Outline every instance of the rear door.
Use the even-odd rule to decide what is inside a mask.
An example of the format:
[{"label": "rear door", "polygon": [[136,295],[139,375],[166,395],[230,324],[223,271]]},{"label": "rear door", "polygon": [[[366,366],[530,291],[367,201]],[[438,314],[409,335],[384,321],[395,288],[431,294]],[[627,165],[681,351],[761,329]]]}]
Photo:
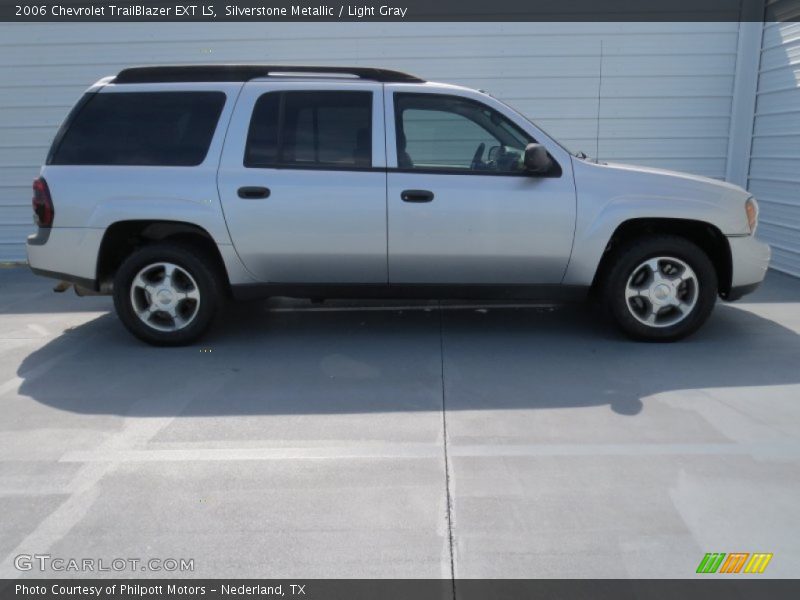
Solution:
[{"label": "rear door", "polygon": [[248,270],[260,281],[276,283],[387,283],[387,268],[385,141],[382,86],[376,83],[276,81],[252,81],[244,85],[227,135],[218,176],[219,193],[234,247]]}]

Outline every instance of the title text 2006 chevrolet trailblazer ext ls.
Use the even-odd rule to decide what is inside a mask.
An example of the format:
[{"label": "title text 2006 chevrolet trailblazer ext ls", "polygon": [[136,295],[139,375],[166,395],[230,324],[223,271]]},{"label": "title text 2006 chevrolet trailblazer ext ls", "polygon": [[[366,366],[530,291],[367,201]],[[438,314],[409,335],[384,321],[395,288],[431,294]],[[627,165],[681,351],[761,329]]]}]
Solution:
[{"label": "title text 2006 chevrolet trailblazer ext ls", "polygon": [[88,90],[61,126],[34,189],[33,206],[39,230],[27,242],[29,262],[34,272],[64,279],[99,292],[112,292],[119,317],[133,334],[152,344],[181,345],[199,338],[227,296],[479,298],[535,299],[596,294],[620,328],[636,339],[669,341],[689,335],[709,317],[717,295],[731,301],[756,288],[764,277],[771,251],[754,237],[758,210],[755,199],[740,187],[696,176],[595,161],[571,154],[517,111],[484,93],[382,69],[244,65],[135,67],[99,81]]}]

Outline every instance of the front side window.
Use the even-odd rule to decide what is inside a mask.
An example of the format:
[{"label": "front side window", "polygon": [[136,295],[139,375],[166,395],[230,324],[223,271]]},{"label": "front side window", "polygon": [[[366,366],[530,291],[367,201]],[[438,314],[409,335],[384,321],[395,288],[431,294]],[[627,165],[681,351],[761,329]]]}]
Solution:
[{"label": "front side window", "polygon": [[502,174],[523,173],[522,157],[526,146],[534,140],[500,113],[476,101],[456,96],[433,94],[398,93],[394,95],[398,165],[399,169],[424,170],[443,170],[457,172],[482,172]]},{"label": "front side window", "polygon": [[369,168],[372,163],[372,92],[345,92],[335,91],[325,92],[288,91],[266,93],[257,100],[251,120],[245,152],[244,166],[254,168],[284,167],[315,168]]},{"label": "front side window", "polygon": [[128,165],[151,166],[195,166],[201,164],[206,157],[226,96],[221,92],[147,92],[97,93],[88,98],[76,113],[53,150],[50,165]]}]

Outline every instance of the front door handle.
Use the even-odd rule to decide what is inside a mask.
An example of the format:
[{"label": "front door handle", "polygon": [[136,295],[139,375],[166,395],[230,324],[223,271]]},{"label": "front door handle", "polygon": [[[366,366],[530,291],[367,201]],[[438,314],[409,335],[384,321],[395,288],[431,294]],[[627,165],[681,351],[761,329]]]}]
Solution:
[{"label": "front door handle", "polygon": [[257,186],[245,186],[238,189],[237,193],[240,198],[247,199],[261,199],[270,197],[270,192],[269,188]]},{"label": "front door handle", "polygon": [[406,202],[417,203],[423,203],[432,201],[434,197],[433,192],[426,190],[417,190],[412,189],[408,190],[401,191],[401,199]]}]

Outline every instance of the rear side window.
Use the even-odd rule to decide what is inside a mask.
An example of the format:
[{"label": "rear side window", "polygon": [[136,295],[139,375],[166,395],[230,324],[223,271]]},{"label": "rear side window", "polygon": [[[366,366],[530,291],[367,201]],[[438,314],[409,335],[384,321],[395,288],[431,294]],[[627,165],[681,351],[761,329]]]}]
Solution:
[{"label": "rear side window", "polygon": [[154,166],[195,166],[202,163],[206,155],[225,101],[225,94],[221,92],[192,92],[149,92],[99,93],[92,95],[78,111],[54,149],[50,163],[56,165],[131,165]]},{"label": "rear side window", "polygon": [[256,103],[250,125],[244,159],[244,166],[254,168],[281,167],[334,168],[367,168],[371,166],[372,148],[372,92],[301,92],[272,92],[262,95]]}]

